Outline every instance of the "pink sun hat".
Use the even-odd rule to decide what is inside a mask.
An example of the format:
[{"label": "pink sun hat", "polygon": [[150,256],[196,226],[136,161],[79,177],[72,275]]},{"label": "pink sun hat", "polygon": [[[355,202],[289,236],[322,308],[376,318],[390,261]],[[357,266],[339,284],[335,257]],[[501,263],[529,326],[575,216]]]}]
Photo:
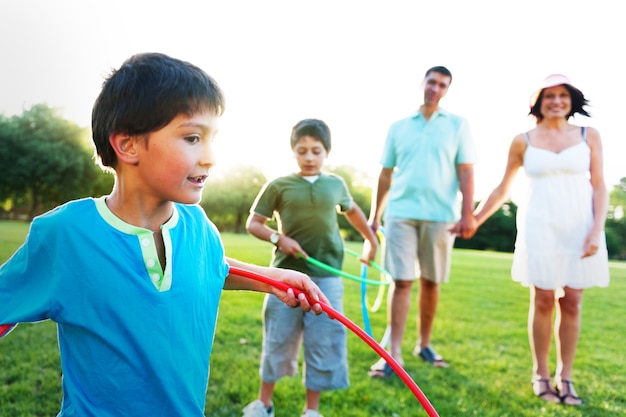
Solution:
[{"label": "pink sun hat", "polygon": [[540,94],[543,89],[560,85],[566,84],[571,86],[572,85],[568,77],[562,74],[552,74],[545,78],[542,82],[539,87],[531,96],[529,101],[530,109],[534,106]]}]

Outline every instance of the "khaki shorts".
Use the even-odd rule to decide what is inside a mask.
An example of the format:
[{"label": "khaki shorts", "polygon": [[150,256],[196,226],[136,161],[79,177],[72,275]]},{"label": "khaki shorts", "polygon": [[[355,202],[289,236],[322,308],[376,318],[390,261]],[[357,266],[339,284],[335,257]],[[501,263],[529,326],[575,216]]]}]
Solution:
[{"label": "khaki shorts", "polygon": [[385,251],[384,258],[386,267],[395,281],[404,280],[412,281],[418,278],[423,278],[436,283],[448,283],[449,277],[451,256],[455,235],[448,231],[455,223],[422,221],[418,220],[395,218],[387,218],[384,223],[385,239]]}]

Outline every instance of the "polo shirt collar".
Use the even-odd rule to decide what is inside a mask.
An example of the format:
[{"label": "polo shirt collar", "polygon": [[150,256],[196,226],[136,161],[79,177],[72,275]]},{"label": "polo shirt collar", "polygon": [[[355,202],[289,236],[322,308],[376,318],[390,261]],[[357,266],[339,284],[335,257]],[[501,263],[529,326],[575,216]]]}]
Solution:
[{"label": "polo shirt collar", "polygon": [[[433,113],[433,117],[446,117],[450,115],[450,112],[441,107],[439,107],[439,109]],[[423,114],[418,110],[412,113],[411,117],[414,118],[422,118],[423,120]]]}]

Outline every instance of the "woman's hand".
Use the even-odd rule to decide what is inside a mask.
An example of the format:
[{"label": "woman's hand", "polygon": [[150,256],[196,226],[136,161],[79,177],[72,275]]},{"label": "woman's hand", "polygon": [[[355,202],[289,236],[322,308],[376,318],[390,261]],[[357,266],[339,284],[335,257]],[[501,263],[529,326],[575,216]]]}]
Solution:
[{"label": "woman's hand", "polygon": [[591,230],[588,234],[584,242],[583,249],[583,255],[580,257],[583,258],[595,255],[598,250],[601,236],[601,231]]}]

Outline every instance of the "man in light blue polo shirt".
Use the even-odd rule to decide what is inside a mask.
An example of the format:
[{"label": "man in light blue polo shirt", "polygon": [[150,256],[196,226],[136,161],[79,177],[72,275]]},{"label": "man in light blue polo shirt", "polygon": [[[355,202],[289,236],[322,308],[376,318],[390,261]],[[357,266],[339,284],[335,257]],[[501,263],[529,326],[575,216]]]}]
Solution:
[{"label": "man in light blue polo shirt", "polygon": [[[452,80],[450,71],[440,65],[427,70],[423,83],[424,100],[418,111],[411,116],[393,123],[389,129],[380,162],[382,166],[370,214],[370,225],[375,232],[380,226],[384,211],[384,227],[386,243],[385,263],[394,280],[388,299],[388,318],[391,331],[389,349],[390,355],[403,364],[401,346],[411,301],[411,286],[419,276],[419,332],[417,344],[413,354],[438,367],[447,367],[448,363],[430,347],[432,329],[439,296],[439,284],[449,282],[450,258],[455,237],[449,230],[460,219],[459,237],[470,238],[477,228],[472,213],[474,206],[474,178],[473,165],[476,161],[476,152],[468,124],[466,120],[439,107],[439,101],[446,95]],[[382,359],[371,367],[369,375],[375,377],[388,377],[394,372]]]}]

